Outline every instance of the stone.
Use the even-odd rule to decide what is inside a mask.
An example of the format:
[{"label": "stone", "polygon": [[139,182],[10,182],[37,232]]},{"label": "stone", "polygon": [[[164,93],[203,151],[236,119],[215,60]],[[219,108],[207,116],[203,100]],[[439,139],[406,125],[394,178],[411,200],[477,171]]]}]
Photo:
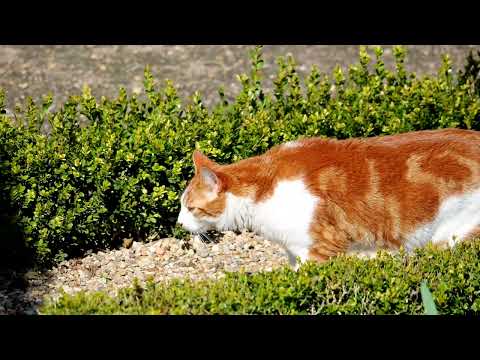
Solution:
[{"label": "stone", "polygon": [[225,271],[230,272],[234,272],[238,270],[238,265],[236,264],[229,264],[225,266]]},{"label": "stone", "polygon": [[208,249],[206,248],[198,248],[196,251],[197,255],[202,258],[206,258],[209,254]]},{"label": "stone", "polygon": [[139,255],[145,257],[143,256],[148,256],[148,254],[147,249],[143,248],[140,248],[136,253]]},{"label": "stone", "polygon": [[132,241],[131,249],[135,251],[136,251],[142,247],[141,245],[143,245],[140,242]]},{"label": "stone", "polygon": [[124,269],[120,269],[118,272],[119,275],[121,276],[125,276],[127,273],[128,272]]},{"label": "stone", "polygon": [[148,267],[154,264],[152,262],[149,258],[143,258],[137,263],[142,267]]},{"label": "stone", "polygon": [[123,247],[127,249],[131,248],[133,244],[133,239],[131,238],[127,238],[123,239]]},{"label": "stone", "polygon": [[26,280],[33,280],[38,278],[39,276],[39,274],[37,272],[33,271],[28,271],[24,276]]},{"label": "stone", "polygon": [[208,256],[209,254],[208,247],[200,240],[199,236],[194,236],[192,243],[192,246],[198,256],[204,258]]}]

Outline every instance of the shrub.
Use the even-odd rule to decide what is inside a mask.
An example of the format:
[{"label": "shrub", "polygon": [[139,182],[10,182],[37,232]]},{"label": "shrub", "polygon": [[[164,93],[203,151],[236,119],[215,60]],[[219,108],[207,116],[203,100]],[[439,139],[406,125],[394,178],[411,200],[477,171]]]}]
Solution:
[{"label": "shrub", "polygon": [[188,280],[159,284],[150,283],[144,288],[137,285],[132,288],[123,290],[115,297],[110,297],[104,293],[79,293],[73,296],[63,295],[58,302],[47,302],[40,311],[44,314],[331,314],[413,314],[434,313],[435,306],[432,299],[425,298],[427,309],[423,306],[421,292],[429,293],[420,287],[424,280],[432,292],[432,297],[440,314],[480,314],[480,240],[462,243],[453,249],[441,250],[430,247],[418,250],[412,256],[402,252],[396,255],[382,254],[375,259],[367,260],[343,256],[333,259],[322,265],[311,263],[304,264],[297,273],[286,267],[267,273],[246,274],[242,273],[229,273],[225,278],[215,281],[192,282]]},{"label": "shrub", "polygon": [[87,87],[79,96],[73,96],[56,112],[49,111],[53,96],[46,96],[39,106],[29,99],[23,107],[17,108],[14,116],[2,113],[0,117],[0,195],[5,215],[24,237],[24,245],[31,251],[36,263],[44,265],[83,253],[88,250],[118,246],[123,236],[133,236],[140,240],[155,232],[161,235],[179,234],[174,226],[179,207],[179,196],[193,172],[191,157],[193,149],[198,148],[217,161],[226,163],[262,153],[275,144],[307,136],[324,136],[341,138],[389,134],[414,130],[448,127],[479,128],[480,101],[475,86],[474,71],[467,72],[460,77],[453,76],[449,59],[445,56],[437,77],[419,79],[404,69],[405,49],[395,47],[396,68],[391,72],[384,67],[381,48],[375,48],[376,61],[372,64],[366,48],[361,47],[359,63],[350,67],[346,73],[337,67],[332,76],[322,75],[315,67],[304,81],[300,80],[292,57],[278,59],[278,69],[272,93],[263,90],[261,46],[251,52],[252,66],[251,73],[237,76],[243,87],[234,102],[229,103],[220,88],[218,103],[209,110],[203,104],[199,93],[195,93],[188,103],[181,102],[171,81],[158,90],[149,69],[145,70],[145,99],[129,96],[123,88],[116,99],[95,99]]}]

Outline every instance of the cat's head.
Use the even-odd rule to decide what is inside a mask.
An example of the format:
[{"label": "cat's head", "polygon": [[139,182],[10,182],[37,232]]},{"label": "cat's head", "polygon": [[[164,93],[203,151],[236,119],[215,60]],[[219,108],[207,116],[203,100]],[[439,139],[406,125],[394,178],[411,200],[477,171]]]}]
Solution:
[{"label": "cat's head", "polygon": [[181,210],[177,221],[183,228],[192,233],[203,233],[207,231],[216,229],[224,214],[226,205],[226,193],[229,181],[228,175],[223,172],[220,165],[209,159],[199,151],[195,150],[193,156],[193,160],[195,168],[195,173],[181,197]]}]

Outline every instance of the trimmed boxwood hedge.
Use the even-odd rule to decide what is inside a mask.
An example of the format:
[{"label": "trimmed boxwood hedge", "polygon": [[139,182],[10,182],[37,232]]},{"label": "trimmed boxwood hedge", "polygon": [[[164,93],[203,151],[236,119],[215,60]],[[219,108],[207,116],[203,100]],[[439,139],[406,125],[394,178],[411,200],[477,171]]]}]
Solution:
[{"label": "trimmed boxwood hedge", "polygon": [[116,99],[94,98],[87,87],[81,95],[72,96],[58,111],[50,111],[52,96],[45,96],[43,104],[36,104],[30,99],[13,114],[7,113],[4,104],[4,93],[0,92],[0,227],[5,234],[0,242],[0,255],[7,259],[22,248],[37,265],[48,265],[93,250],[117,247],[125,236],[145,240],[152,232],[164,236],[181,236],[181,232],[174,226],[179,208],[179,196],[193,172],[191,154],[196,147],[218,162],[227,163],[262,153],[276,144],[302,137],[323,136],[342,138],[388,134],[417,130],[450,127],[479,129],[480,104],[477,61],[472,58],[463,72],[453,74],[448,57],[444,57],[437,76],[418,78],[404,68],[405,48],[394,47],[395,68],[392,72],[384,66],[382,48],[374,48],[374,62],[365,47],[360,48],[359,61],[344,72],[338,66],[331,75],[321,74],[315,66],[305,80],[301,80],[296,71],[294,58],[278,58],[278,69],[272,92],[265,91],[262,84],[262,61],[261,46],[251,52],[251,73],[237,76],[243,88],[233,102],[228,102],[223,91],[219,89],[219,100],[210,110],[204,106],[199,93],[195,93],[188,102],[182,102],[171,82],[158,89],[148,67],[145,72],[145,98],[138,98],[121,89]]}]

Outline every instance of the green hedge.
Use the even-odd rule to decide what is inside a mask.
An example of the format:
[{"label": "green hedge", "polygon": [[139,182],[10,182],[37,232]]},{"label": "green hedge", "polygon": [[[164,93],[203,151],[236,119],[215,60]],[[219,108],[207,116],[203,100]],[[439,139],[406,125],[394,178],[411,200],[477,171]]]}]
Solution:
[{"label": "green hedge", "polygon": [[[423,314],[426,310],[435,313],[435,304],[439,314],[480,314],[480,240],[459,244],[454,250],[439,250],[432,247],[418,250],[412,255],[401,253],[394,256],[384,253],[375,259],[365,260],[342,256],[321,265],[310,263],[304,264],[297,273],[288,268],[250,275],[239,273],[231,273],[225,278],[217,281],[183,282],[177,280],[168,284],[150,284],[144,288],[137,285],[132,288],[123,290],[114,298],[103,293],[63,295],[57,303],[47,302],[40,311],[44,314]],[[422,304],[421,285],[424,280],[432,292],[434,303],[424,298],[427,310]]]},{"label": "green hedge", "polygon": [[[37,264],[48,265],[66,258],[82,254],[88,250],[119,246],[122,237],[133,236],[142,241],[153,232],[163,235],[180,235],[174,226],[179,207],[179,196],[193,172],[191,155],[196,146],[218,162],[227,163],[264,152],[273,145],[301,137],[322,136],[342,138],[396,133],[414,130],[448,127],[479,128],[480,100],[478,92],[478,68],[470,67],[458,76],[452,73],[449,59],[445,56],[437,77],[419,79],[404,69],[405,50],[399,46],[394,49],[396,64],[394,72],[385,69],[381,47],[375,50],[373,63],[365,48],[360,49],[359,63],[351,66],[346,74],[337,67],[331,76],[322,75],[315,67],[303,82],[299,79],[293,58],[279,58],[273,92],[265,92],[262,86],[261,71],[263,64],[260,46],[251,52],[251,73],[237,76],[243,87],[233,103],[228,102],[223,92],[219,89],[219,101],[210,110],[204,107],[199,93],[195,93],[187,103],[183,103],[170,82],[158,90],[147,67],[145,74],[145,100],[128,95],[123,88],[116,99],[95,99],[87,87],[81,96],[73,96],[56,112],[49,112],[52,96],[46,96],[42,104],[37,105],[29,99],[23,107],[17,108],[14,115],[4,114],[4,94],[0,93],[0,194],[2,222],[10,224],[24,239],[13,244],[25,246]],[[9,250],[12,244],[4,241],[3,245]]]}]

